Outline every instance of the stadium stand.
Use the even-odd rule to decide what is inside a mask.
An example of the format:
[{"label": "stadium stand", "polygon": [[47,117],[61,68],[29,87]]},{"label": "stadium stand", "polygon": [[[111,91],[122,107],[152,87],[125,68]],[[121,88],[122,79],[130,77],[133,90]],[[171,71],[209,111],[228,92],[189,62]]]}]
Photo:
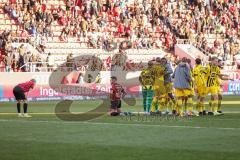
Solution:
[{"label": "stadium stand", "polygon": [[[112,46],[118,46],[124,41],[130,41],[132,50],[127,51],[133,53],[156,53],[160,49],[170,53],[169,57],[173,57],[173,53],[174,45],[178,43],[187,43],[196,47],[207,56],[215,55],[226,61],[226,66],[236,67],[236,58],[239,53],[239,1],[235,0],[216,1],[210,0],[182,0],[178,1],[172,0],[127,0],[123,1],[117,0],[112,1],[108,0],[34,0],[2,0],[0,14],[1,46],[2,50],[1,53],[4,64],[1,62],[3,67],[10,65],[6,65],[7,58],[11,60],[12,71],[26,70],[21,68],[26,62],[35,63],[45,62],[47,66],[48,56],[61,55],[59,63],[66,61],[67,55],[71,53],[75,56],[82,54],[103,54],[99,49],[110,51]],[[20,55],[13,58],[12,50],[16,50]],[[25,43],[24,47],[15,49],[20,43]],[[25,55],[25,58],[16,59]],[[176,57],[170,59],[178,59]],[[42,66],[42,64],[37,65]]]}]

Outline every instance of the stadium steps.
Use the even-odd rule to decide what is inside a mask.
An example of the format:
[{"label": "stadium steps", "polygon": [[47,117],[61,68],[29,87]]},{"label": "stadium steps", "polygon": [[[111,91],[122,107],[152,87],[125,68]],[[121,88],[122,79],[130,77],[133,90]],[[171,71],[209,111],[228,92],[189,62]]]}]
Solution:
[{"label": "stadium steps", "polygon": [[179,55],[179,58],[186,57],[190,59],[191,59],[192,64],[194,65],[195,61],[196,58],[207,59],[207,56],[197,48],[191,44],[176,44],[175,47],[175,53],[178,57]]}]

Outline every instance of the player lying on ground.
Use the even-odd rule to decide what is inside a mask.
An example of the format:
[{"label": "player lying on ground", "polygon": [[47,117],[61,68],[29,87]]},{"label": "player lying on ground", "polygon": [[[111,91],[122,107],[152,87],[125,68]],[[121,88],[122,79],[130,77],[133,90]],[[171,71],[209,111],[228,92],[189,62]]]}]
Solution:
[{"label": "player lying on ground", "polygon": [[[13,88],[13,93],[17,102],[17,108],[18,116],[21,117],[31,117],[31,116],[27,114],[28,105],[27,101],[27,97],[26,97],[25,93],[28,93],[30,89],[33,89],[35,87],[36,81],[35,79],[31,79],[31,80],[24,83],[19,84]],[[23,103],[23,115],[21,112],[21,103]]]},{"label": "player lying on ground", "polygon": [[120,115],[121,111],[121,100],[126,94],[125,90],[123,88],[120,84],[117,83],[117,79],[114,75],[112,78],[111,76],[111,81],[110,98],[111,104],[109,112],[109,115],[114,116]]}]

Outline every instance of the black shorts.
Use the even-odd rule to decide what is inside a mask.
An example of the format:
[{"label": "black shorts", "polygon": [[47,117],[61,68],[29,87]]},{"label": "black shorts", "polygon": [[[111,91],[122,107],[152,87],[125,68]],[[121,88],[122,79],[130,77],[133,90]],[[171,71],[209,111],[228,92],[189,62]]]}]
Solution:
[{"label": "black shorts", "polygon": [[111,101],[111,109],[114,109],[121,108],[121,100],[113,100],[115,101]]},{"label": "black shorts", "polygon": [[16,100],[26,100],[26,97],[21,87],[17,86],[15,88],[14,86],[13,93],[14,95]]}]

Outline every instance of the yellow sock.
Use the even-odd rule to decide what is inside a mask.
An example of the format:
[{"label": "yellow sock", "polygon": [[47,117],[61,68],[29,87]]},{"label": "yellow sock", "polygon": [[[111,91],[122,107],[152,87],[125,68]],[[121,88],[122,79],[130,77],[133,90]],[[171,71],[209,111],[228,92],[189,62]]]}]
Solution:
[{"label": "yellow sock", "polygon": [[175,99],[170,99],[171,103],[171,109],[173,110],[177,110],[177,104]]},{"label": "yellow sock", "polygon": [[161,98],[158,102],[158,111],[163,111],[165,103],[165,98]]},{"label": "yellow sock", "polygon": [[206,110],[204,102],[201,102],[201,106],[203,112],[204,111]]},{"label": "yellow sock", "polygon": [[172,101],[170,99],[167,104],[167,109],[171,110],[170,111],[174,110],[174,106]]},{"label": "yellow sock", "polygon": [[193,100],[191,96],[189,99],[188,97],[187,104],[187,111],[192,112],[193,112]]},{"label": "yellow sock", "polygon": [[218,101],[217,100],[213,100],[212,103],[213,112],[217,112],[218,108]]},{"label": "yellow sock", "polygon": [[168,98],[164,98],[164,106],[163,106],[165,111],[167,111],[171,108],[169,108],[169,104],[170,100]]},{"label": "yellow sock", "polygon": [[204,103],[200,101],[199,104],[199,112],[203,112],[204,108]]},{"label": "yellow sock", "polygon": [[156,97],[154,97],[151,105],[151,112],[155,112],[157,103],[158,103],[158,101]]},{"label": "yellow sock", "polygon": [[199,113],[200,111],[200,101],[198,100],[196,104],[196,109]]},{"label": "yellow sock", "polygon": [[182,99],[178,99],[177,102],[177,111],[181,116],[183,113],[183,103]]},{"label": "yellow sock", "polygon": [[212,100],[209,100],[209,111],[212,112],[213,112],[212,104]]},{"label": "yellow sock", "polygon": [[216,110],[221,111],[221,101],[223,100],[218,100],[218,109]]}]

